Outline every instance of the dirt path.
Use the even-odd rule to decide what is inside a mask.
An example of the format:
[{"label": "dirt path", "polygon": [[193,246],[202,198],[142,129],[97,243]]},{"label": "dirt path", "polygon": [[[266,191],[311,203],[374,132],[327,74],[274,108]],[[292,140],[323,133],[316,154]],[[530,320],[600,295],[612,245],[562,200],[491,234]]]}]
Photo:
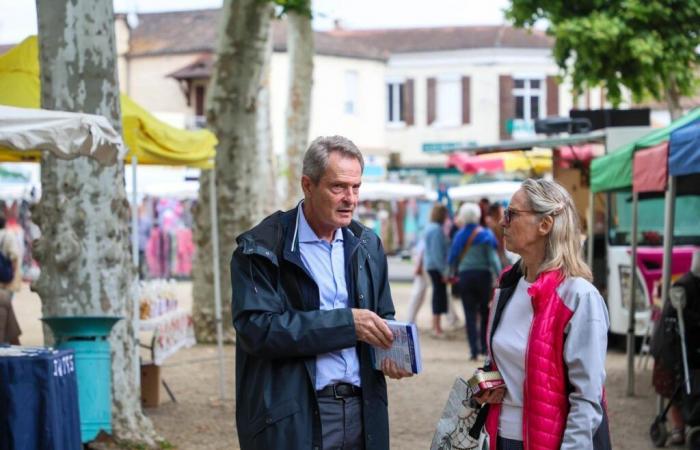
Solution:
[{"label": "dirt path", "polygon": [[[209,450],[229,450],[238,448],[234,417],[234,349],[230,346],[225,348],[225,361],[227,398],[223,403],[218,400],[218,360],[215,346],[200,345],[181,351],[166,361],[161,374],[176,395],[177,403],[170,402],[163,390],[160,396],[166,400],[159,407],[146,409],[160,434],[178,449]],[[425,450],[429,448],[434,428],[455,377],[469,375],[477,365],[467,361],[467,347],[463,332],[459,331],[449,340],[434,340],[422,332],[421,343],[423,351],[424,373],[411,379],[398,381],[389,380],[389,394],[392,449]],[[608,377],[607,388],[612,435],[614,448],[622,450],[640,450],[653,449],[648,437],[648,430],[655,413],[655,397],[650,386],[650,371],[637,371],[637,396],[630,398],[625,397],[626,381],[626,356],[620,351],[610,351],[607,359]],[[26,290],[14,301],[24,334],[23,344],[41,344],[41,329],[36,319],[41,315],[37,297]],[[410,284],[401,283],[392,285],[399,320],[404,318],[410,293]],[[430,322],[430,303],[427,299],[417,320],[420,328],[426,331]],[[182,282],[180,289],[183,306],[188,306],[190,284]]]}]

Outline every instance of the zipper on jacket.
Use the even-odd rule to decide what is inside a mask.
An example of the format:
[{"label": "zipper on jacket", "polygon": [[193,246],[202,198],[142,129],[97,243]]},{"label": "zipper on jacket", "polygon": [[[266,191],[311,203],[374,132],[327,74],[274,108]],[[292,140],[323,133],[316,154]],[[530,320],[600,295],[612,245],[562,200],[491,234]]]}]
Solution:
[{"label": "zipper on jacket", "polygon": [[[525,408],[526,396],[527,390],[526,390],[528,370],[529,353],[531,336],[532,330],[534,323],[535,317],[534,304],[533,306],[533,318],[529,330],[528,334],[528,338],[526,342],[525,365],[525,370],[523,382],[523,417],[525,417]],[[526,438],[526,442],[524,442],[524,449],[530,449],[530,433],[527,433],[523,422],[523,431]],[[531,304],[533,303],[534,297],[530,297]]]}]

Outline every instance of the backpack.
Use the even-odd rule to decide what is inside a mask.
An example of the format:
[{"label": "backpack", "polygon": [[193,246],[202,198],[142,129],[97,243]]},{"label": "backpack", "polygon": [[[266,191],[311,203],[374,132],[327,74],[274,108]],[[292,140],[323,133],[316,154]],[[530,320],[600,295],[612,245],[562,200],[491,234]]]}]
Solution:
[{"label": "backpack", "polygon": [[9,283],[13,280],[14,276],[14,271],[11,259],[0,250],[0,283]]}]

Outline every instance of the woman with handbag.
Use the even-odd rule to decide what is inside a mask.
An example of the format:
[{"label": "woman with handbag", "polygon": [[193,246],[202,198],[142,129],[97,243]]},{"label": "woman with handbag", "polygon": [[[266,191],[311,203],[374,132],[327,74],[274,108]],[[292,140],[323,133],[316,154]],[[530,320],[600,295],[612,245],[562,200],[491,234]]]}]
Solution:
[{"label": "woman with handbag", "polygon": [[458,275],[458,279],[456,287],[460,295],[464,309],[467,335],[472,360],[476,360],[479,354],[486,354],[486,325],[488,317],[488,304],[493,283],[494,276],[500,272],[501,268],[497,253],[497,242],[495,236],[488,228],[484,228],[479,225],[481,212],[479,206],[473,203],[465,203],[460,208],[455,221],[461,228],[454,237],[448,257],[448,263]]},{"label": "woman with handbag", "polygon": [[507,389],[498,389],[475,397],[476,402],[487,405],[480,410],[492,449],[533,449],[544,450],[567,449],[611,449],[604,393],[606,349],[609,321],[606,306],[601,296],[591,282],[591,271],[582,259],[579,235],[579,219],[571,197],[563,187],[553,181],[528,179],[514,195],[501,221],[507,249],[521,256],[521,260],[502,274],[492,302],[489,321],[489,356],[485,370],[499,370]]}]

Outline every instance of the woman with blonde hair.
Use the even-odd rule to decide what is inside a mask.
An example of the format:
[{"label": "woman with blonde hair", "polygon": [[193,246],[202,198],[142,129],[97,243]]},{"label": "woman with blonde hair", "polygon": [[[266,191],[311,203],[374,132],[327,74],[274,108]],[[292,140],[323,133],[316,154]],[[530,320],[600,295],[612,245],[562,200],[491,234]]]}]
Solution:
[{"label": "woman with blonde hair", "polygon": [[500,371],[507,387],[479,395],[475,400],[484,406],[480,414],[486,417],[486,428],[492,449],[607,449],[611,448],[604,392],[606,351],[609,322],[606,306],[598,291],[591,283],[591,271],[582,259],[579,231],[579,219],[571,197],[562,186],[553,181],[528,179],[513,196],[501,222],[503,228],[506,248],[522,258],[501,275],[490,310],[489,325],[489,354],[486,369]]}]

